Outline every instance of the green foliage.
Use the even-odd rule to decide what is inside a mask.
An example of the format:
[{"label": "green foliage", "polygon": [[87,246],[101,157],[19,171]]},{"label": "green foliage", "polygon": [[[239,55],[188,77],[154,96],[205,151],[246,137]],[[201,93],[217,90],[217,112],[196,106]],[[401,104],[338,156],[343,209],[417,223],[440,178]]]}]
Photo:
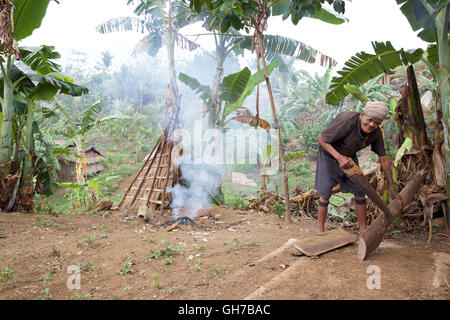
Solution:
[{"label": "green foliage", "polygon": [[40,220],[40,217],[37,217],[35,222],[31,225],[34,226],[36,226],[48,228],[59,228],[62,226],[54,221],[57,219],[55,217],[51,217],[50,220]]},{"label": "green foliage", "polygon": [[35,299],[40,300],[51,300],[53,297],[51,293],[49,288],[46,288],[40,291],[41,295],[40,295]]},{"label": "green foliage", "polygon": [[272,213],[274,213],[278,215],[279,216],[283,216],[285,212],[285,205],[280,203],[275,203],[277,204],[270,205],[269,207]]},{"label": "green foliage", "polygon": [[15,7],[13,19],[14,31],[14,38],[18,41],[23,39],[31,35],[34,30],[40,26],[43,19],[46,13],[47,8],[50,0],[35,1],[19,0],[12,0]]},{"label": "green foliage", "polygon": [[122,267],[120,271],[119,270],[119,274],[124,275],[130,274],[134,274],[135,272],[135,271],[132,266],[135,264],[135,260],[132,258],[127,254],[123,255],[122,256],[122,260],[121,265]]},{"label": "green foliage", "polygon": [[92,300],[92,298],[91,294],[87,293],[88,294],[80,294],[76,293],[69,299],[72,300]]},{"label": "green foliage", "polygon": [[[255,0],[240,0],[242,1],[230,0],[225,1],[219,0],[184,0],[189,3],[189,8],[196,13],[204,12],[214,17],[210,24],[210,28],[219,28],[222,33],[226,32],[231,28],[238,30],[245,29],[248,34],[249,27],[254,25],[251,18],[253,14],[258,14],[258,2]],[[322,8],[322,5],[326,0],[313,0],[309,1],[295,0],[290,1],[281,1],[275,4],[272,10],[267,13],[270,15],[282,15],[283,21],[291,16],[291,21],[296,25],[303,17],[309,17],[321,20],[329,23],[340,24],[346,20],[338,17],[333,13]],[[345,9],[345,2],[341,0],[327,0],[328,4],[333,4],[333,9],[338,13],[344,13]],[[264,5],[269,5],[265,0]]]},{"label": "green foliage", "polygon": [[8,266],[4,268],[5,269],[1,271],[0,276],[0,281],[6,282],[12,280],[14,272],[10,266]]},{"label": "green foliage", "polygon": [[149,257],[150,259],[154,259],[158,260],[162,258],[163,258],[162,263],[163,264],[167,265],[168,264],[172,264],[173,262],[173,257],[178,254],[184,252],[184,248],[181,244],[176,250],[168,241],[163,241],[163,243],[167,245],[166,246],[158,250],[150,250]]},{"label": "green foliage", "polygon": [[289,172],[297,176],[304,176],[311,175],[311,168],[310,163],[305,161],[301,161],[294,164],[288,164],[287,168]]},{"label": "green foliage", "polygon": [[249,203],[248,200],[245,200],[241,197],[243,196],[239,196],[232,194],[226,194],[225,197],[225,206],[235,208],[244,208],[248,207]]},{"label": "green foliage", "polygon": [[326,124],[323,122],[317,122],[313,124],[311,124],[307,123],[301,132],[302,139],[301,137],[300,143],[304,151],[308,153],[314,153],[318,151],[318,145],[317,136],[326,128]]},{"label": "green foliage", "polygon": [[[396,0],[397,4],[400,5],[400,9],[406,18],[407,18],[410,25],[414,31],[420,31],[417,35],[418,37],[427,42],[432,43],[437,42],[438,38],[437,38],[435,29],[433,28],[435,15],[444,7],[449,4],[447,0],[429,0],[425,1],[413,0]],[[433,12],[433,14],[430,14],[430,8]],[[447,21],[447,22],[450,27],[450,22]]]},{"label": "green foliage", "polygon": [[96,236],[94,234],[90,234],[85,240],[85,242],[89,247],[94,248],[96,245]]},{"label": "green foliage", "polygon": [[376,54],[369,54],[363,51],[358,53],[345,63],[344,69],[338,72],[340,76],[332,78],[330,89],[326,97],[326,101],[330,104],[335,105],[349,93],[343,86],[347,84],[358,86],[378,75],[401,65],[413,64],[421,59],[423,53],[423,49],[417,49],[412,52],[409,52],[402,49],[396,50],[389,41],[385,43],[376,41],[371,43]]},{"label": "green foliage", "polygon": [[411,150],[411,149],[413,145],[412,140],[408,137],[407,137],[397,152],[394,162],[394,166],[397,167],[398,165],[398,163],[403,156],[405,152]]}]

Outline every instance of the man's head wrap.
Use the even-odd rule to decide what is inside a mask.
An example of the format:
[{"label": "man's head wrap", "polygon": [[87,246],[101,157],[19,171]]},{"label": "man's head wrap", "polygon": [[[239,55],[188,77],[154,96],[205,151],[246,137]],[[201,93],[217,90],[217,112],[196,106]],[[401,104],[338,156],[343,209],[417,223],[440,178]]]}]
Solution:
[{"label": "man's head wrap", "polygon": [[374,101],[372,102],[367,102],[365,106],[362,111],[366,116],[372,117],[374,118],[380,123],[385,119],[389,111],[389,107],[386,103],[379,101]]}]

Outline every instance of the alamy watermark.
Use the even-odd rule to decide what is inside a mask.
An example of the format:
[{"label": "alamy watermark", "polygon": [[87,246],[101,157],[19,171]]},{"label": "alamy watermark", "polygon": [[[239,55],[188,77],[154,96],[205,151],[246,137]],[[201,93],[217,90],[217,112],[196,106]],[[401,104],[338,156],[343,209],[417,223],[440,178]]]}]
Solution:
[{"label": "alamy watermark", "polygon": [[174,140],[180,143],[183,148],[183,156],[182,160],[183,164],[205,165],[223,165],[246,164],[260,164],[261,173],[265,175],[275,175],[280,167],[279,154],[279,142],[277,129],[270,129],[269,131],[261,130],[256,130],[252,127],[235,129],[221,129],[212,128],[204,130],[202,120],[194,121],[193,129],[176,129],[174,133]]},{"label": "alamy watermark", "polygon": [[66,283],[67,287],[69,290],[80,289],[81,287],[81,276],[80,267],[76,265],[71,265],[67,267],[67,273],[71,274],[68,279]]},{"label": "alamy watermark", "polygon": [[376,289],[381,289],[381,268],[376,265],[371,265],[367,268],[366,273],[370,275],[367,280],[367,288],[371,290]]}]

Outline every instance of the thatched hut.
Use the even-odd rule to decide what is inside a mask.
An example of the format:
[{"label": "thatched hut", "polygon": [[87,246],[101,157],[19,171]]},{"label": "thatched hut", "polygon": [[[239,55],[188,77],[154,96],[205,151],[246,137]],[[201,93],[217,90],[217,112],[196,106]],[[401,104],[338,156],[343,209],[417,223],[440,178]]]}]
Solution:
[{"label": "thatched hut", "polygon": [[[76,170],[76,163],[73,158],[71,159],[61,154],[58,158],[61,168],[57,173],[60,181],[70,181],[75,182],[77,177]],[[101,158],[105,159],[105,156],[93,147],[88,147],[90,148],[85,149],[86,159],[86,168],[88,173],[95,175],[101,173],[106,169],[102,165],[99,160]],[[74,146],[67,146],[72,151]]]}]

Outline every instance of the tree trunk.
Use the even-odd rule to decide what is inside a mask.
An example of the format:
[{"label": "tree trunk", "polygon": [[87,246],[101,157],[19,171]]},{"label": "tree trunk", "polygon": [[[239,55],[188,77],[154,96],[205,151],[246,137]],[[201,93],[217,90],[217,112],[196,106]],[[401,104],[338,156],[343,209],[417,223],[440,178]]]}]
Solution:
[{"label": "tree trunk", "polygon": [[408,137],[413,141],[414,148],[419,149],[430,145],[426,132],[426,125],[424,119],[420,98],[413,66],[409,65],[407,71],[408,82],[402,89],[402,96],[398,104],[397,108],[398,122],[402,138],[405,139]]},{"label": "tree trunk", "polygon": [[174,55],[175,39],[177,31],[174,29],[173,18],[174,20],[173,13],[172,4],[173,3],[169,2],[169,9],[168,16],[169,18],[167,23],[168,25],[165,38],[165,43],[167,51],[168,57],[169,70],[168,79],[168,83],[166,89],[166,121],[165,125],[168,125],[169,120],[176,111],[178,107],[179,101],[179,93],[177,83],[175,67],[175,59]]},{"label": "tree trunk", "polygon": [[[3,75],[3,88],[2,113],[2,122],[0,138],[0,166],[9,164],[11,153],[12,124],[13,110],[13,84],[10,78],[10,74],[12,66],[15,58],[9,55],[6,59],[6,65],[1,64],[2,71]],[[2,170],[3,171],[2,178],[4,178],[8,172],[7,168]]]},{"label": "tree trunk", "polygon": [[[373,222],[365,232],[360,235],[358,254],[358,259],[363,260],[373,251],[378,247],[381,242],[386,231],[390,224],[383,214],[382,214]],[[426,170],[421,170],[406,186],[400,193],[402,199],[405,206],[411,202],[418,189],[422,186],[427,172]],[[397,199],[388,205],[389,210],[395,217],[399,216],[402,210],[400,203]]]},{"label": "tree trunk", "polygon": [[217,36],[214,31],[214,33],[216,44],[216,61],[215,72],[214,76],[211,90],[212,106],[207,106],[211,108],[207,110],[208,116],[208,128],[213,128],[219,123],[221,111],[222,102],[219,96],[219,86],[223,79],[224,75],[224,63],[226,58],[225,43],[225,39],[223,35],[219,35],[217,40]]},{"label": "tree trunk", "polygon": [[279,143],[279,153],[280,161],[282,166],[283,184],[284,182],[285,213],[286,221],[291,222],[290,209],[289,195],[288,180],[286,172],[286,162],[283,148],[282,144],[281,135],[278,123],[273,95],[265,58],[265,52],[263,34],[256,25],[256,32],[258,43],[258,48],[262,61],[266,83],[268,91],[272,112],[275,129],[277,131]]},{"label": "tree trunk", "polygon": [[19,193],[20,207],[27,212],[31,212],[33,208],[33,197],[34,193],[33,186],[33,122],[34,102],[28,102],[27,107],[26,133],[25,156],[25,164],[22,181],[20,186]]},{"label": "tree trunk", "polygon": [[449,80],[450,72],[450,50],[448,44],[449,39],[448,36],[448,23],[450,12],[450,4],[446,4],[448,5],[436,15],[436,26],[438,38],[439,68],[437,79],[438,81],[442,115],[442,121],[444,133],[446,168],[446,193],[448,198],[450,198],[450,179],[449,175],[450,171],[450,153],[449,120],[449,112],[450,84]]}]

